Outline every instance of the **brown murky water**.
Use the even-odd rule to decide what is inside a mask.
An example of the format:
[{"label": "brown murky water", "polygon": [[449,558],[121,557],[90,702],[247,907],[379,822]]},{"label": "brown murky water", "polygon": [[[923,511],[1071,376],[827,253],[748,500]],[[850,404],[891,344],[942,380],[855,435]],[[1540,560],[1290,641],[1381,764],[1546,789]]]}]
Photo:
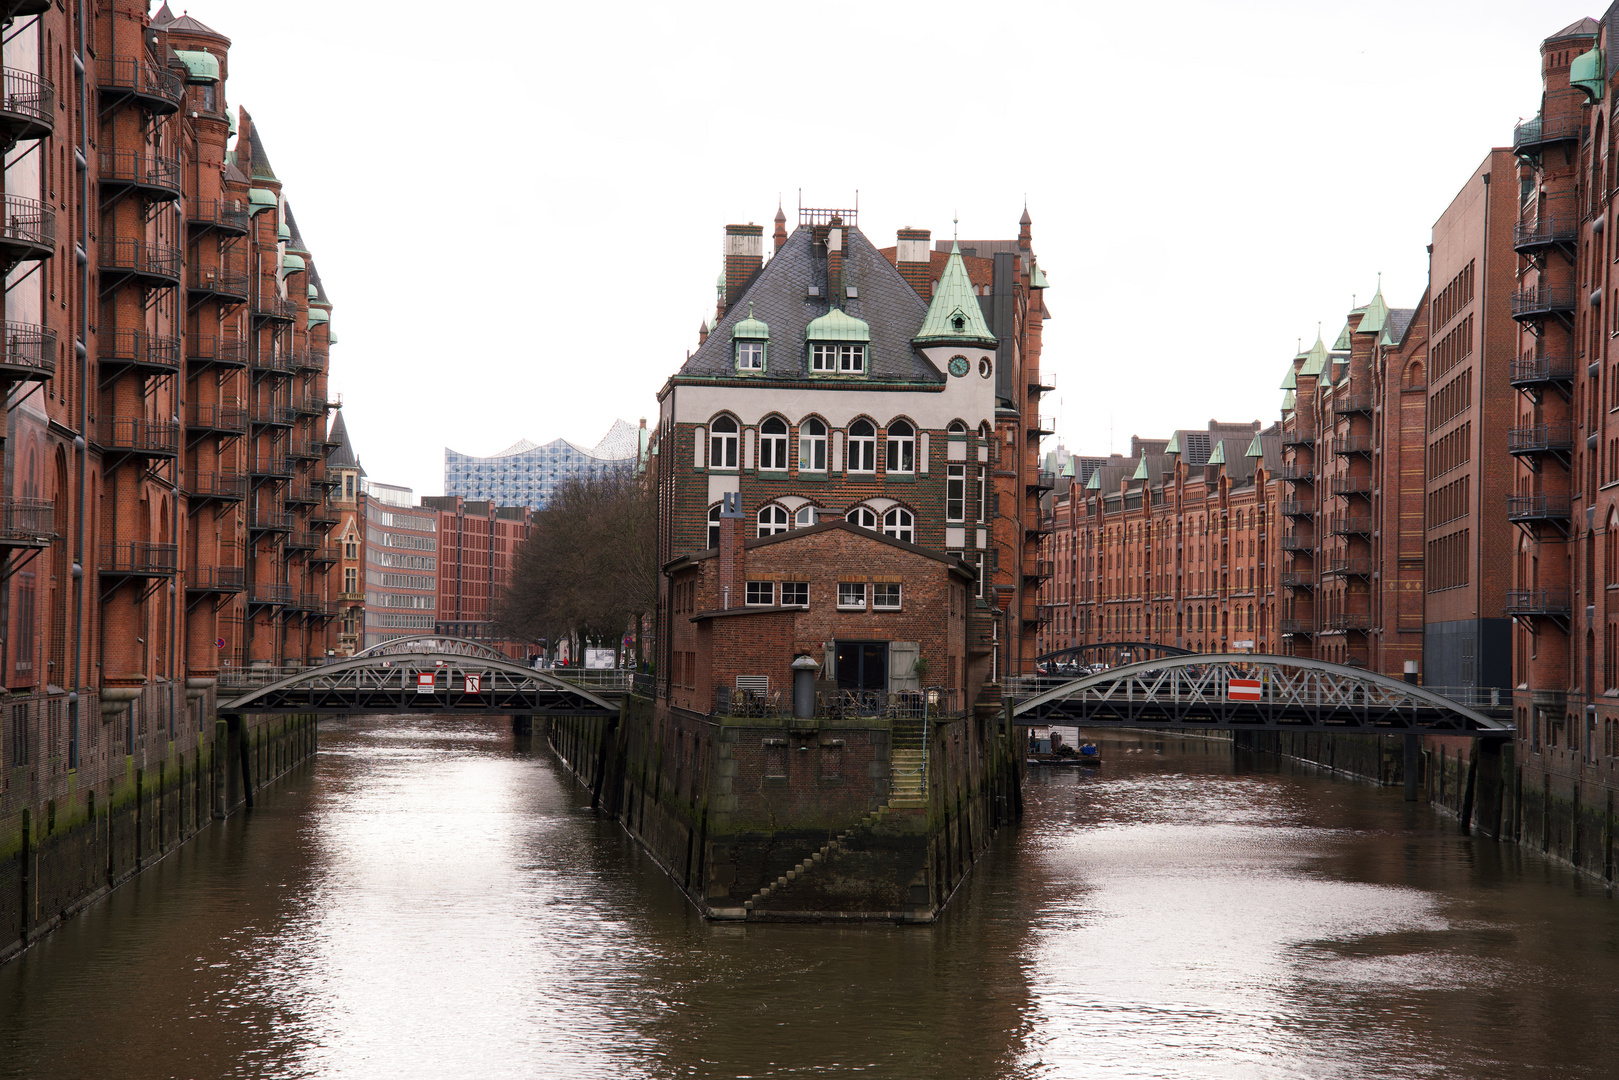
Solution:
[{"label": "brown murky water", "polygon": [[1023,828],[1004,834],[938,925],[924,928],[706,925],[615,826],[596,820],[541,746],[518,745],[500,722],[408,720],[328,723],[319,758],[264,795],[256,811],[221,824],[0,971],[0,1077],[345,1077],[1146,1077],[1610,1077],[1619,1075],[1619,907],[1602,891],[1531,856],[1456,835],[1452,824],[1385,792],[1283,765],[1234,762],[1224,743],[1105,739],[1100,771],[1033,774]]}]

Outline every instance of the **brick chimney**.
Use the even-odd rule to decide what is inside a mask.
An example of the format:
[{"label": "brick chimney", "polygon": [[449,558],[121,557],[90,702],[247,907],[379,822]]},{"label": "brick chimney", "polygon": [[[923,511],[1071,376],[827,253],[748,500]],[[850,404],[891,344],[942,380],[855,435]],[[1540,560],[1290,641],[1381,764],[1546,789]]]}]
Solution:
[{"label": "brick chimney", "polygon": [[845,305],[843,268],[846,237],[841,217],[833,215],[826,237],[827,255],[828,289],[831,305],[841,308]]},{"label": "brick chimney", "polygon": [[778,253],[787,241],[788,235],[785,226],[786,219],[783,208],[778,204],[778,210],[774,220],[775,228],[773,235],[774,251]]},{"label": "brick chimney", "polygon": [[722,609],[744,606],[745,559],[744,552],[745,524],[739,492],[723,493],[719,523],[718,572],[719,600]]},{"label": "brick chimney", "polygon": [[749,223],[745,225],[726,225],[724,263],[725,296],[724,303],[727,308],[735,303],[747,281],[763,264],[763,227]]},{"label": "brick chimney", "polygon": [[700,324],[699,333],[699,346],[706,342],[709,333],[708,326],[708,320],[704,319]]},{"label": "brick chimney", "polygon": [[901,275],[917,292],[925,300],[931,300],[930,250],[931,230],[907,228],[898,229],[896,259],[897,267]]}]

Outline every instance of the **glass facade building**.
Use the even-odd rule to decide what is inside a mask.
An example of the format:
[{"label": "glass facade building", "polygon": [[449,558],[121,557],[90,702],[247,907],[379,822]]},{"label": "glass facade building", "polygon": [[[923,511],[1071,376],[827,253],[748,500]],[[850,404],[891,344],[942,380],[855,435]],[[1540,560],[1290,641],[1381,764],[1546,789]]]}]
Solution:
[{"label": "glass facade building", "polygon": [[561,438],[541,446],[525,439],[492,456],[480,457],[445,448],[444,487],[445,496],[458,496],[470,500],[487,500],[503,506],[525,506],[535,510],[543,509],[558,486],[571,479],[636,468],[644,455],[646,430],[619,419],[596,446],[586,449]]}]

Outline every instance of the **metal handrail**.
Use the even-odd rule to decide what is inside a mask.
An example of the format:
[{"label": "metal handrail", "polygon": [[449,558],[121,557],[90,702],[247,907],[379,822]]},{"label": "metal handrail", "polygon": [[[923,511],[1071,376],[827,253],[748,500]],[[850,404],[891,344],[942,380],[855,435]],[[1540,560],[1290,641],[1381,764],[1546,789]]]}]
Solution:
[{"label": "metal handrail", "polygon": [[16,497],[0,497],[0,538],[7,540],[34,540],[54,538],[54,503],[48,500]]},{"label": "metal handrail", "polygon": [[1279,538],[1279,544],[1282,551],[1312,551],[1316,545],[1316,539],[1313,534],[1285,534]]},{"label": "metal handrail", "polygon": [[7,321],[0,325],[3,329],[3,335],[0,339],[0,369],[20,369],[48,376],[54,375],[56,367],[57,334],[41,325]]},{"label": "metal handrail", "polygon": [[293,523],[292,515],[282,512],[255,509],[249,516],[249,528],[260,531],[290,531]]},{"label": "metal handrail", "polygon": [[187,338],[187,359],[245,365],[248,361],[246,342],[234,336],[192,335]]},{"label": "metal handrail", "polygon": [[1337,558],[1329,561],[1324,569],[1324,576],[1369,576],[1373,569],[1372,560],[1368,558]]},{"label": "metal handrail", "polygon": [[199,198],[187,200],[186,215],[188,224],[227,227],[240,232],[248,232],[251,217],[239,199],[226,200],[214,198]]},{"label": "metal handrail", "polygon": [[250,465],[250,472],[254,475],[284,478],[292,476],[294,469],[294,463],[292,459],[278,454],[271,454],[266,456],[255,456]]},{"label": "metal handrail", "polygon": [[1558,311],[1572,312],[1576,305],[1576,288],[1572,285],[1538,285],[1513,292],[1510,297],[1511,316],[1528,315]]},{"label": "metal handrail", "polygon": [[199,591],[239,591],[245,588],[245,568],[228,566],[193,566],[186,568],[186,588]]},{"label": "metal handrail", "polygon": [[[253,313],[261,317],[289,321],[295,318],[297,310],[296,300],[282,299],[278,296],[265,292],[262,288],[253,301]],[[287,370],[291,370],[289,357]]]},{"label": "metal handrail", "polygon": [[242,474],[227,472],[193,472],[187,471],[184,489],[188,497],[197,498],[240,499],[245,497],[248,486],[248,478]]},{"label": "metal handrail", "polygon": [[53,83],[34,73],[6,68],[0,78],[0,112],[29,118],[48,129],[54,127],[55,105],[55,93]]},{"label": "metal handrail", "polygon": [[1564,450],[1572,448],[1574,439],[1572,426],[1568,421],[1515,427],[1508,430],[1508,453],[1547,450]]},{"label": "metal handrail", "polygon": [[1283,516],[1298,517],[1314,516],[1316,509],[1313,500],[1306,500],[1292,499],[1282,501],[1280,505],[1280,511]]},{"label": "metal handrail", "polygon": [[257,425],[294,426],[296,422],[296,415],[292,407],[273,402],[254,402],[250,409],[250,418],[252,423]]},{"label": "metal handrail", "polygon": [[1343,495],[1359,495],[1370,494],[1372,482],[1370,477],[1343,476],[1332,479],[1332,490],[1334,494]]},{"label": "metal handrail", "polygon": [[191,291],[222,293],[232,296],[246,296],[249,279],[247,271],[225,266],[213,266],[191,265],[188,277],[188,287]]},{"label": "metal handrail", "polygon": [[99,565],[102,572],[125,574],[146,574],[154,576],[164,576],[176,573],[178,566],[178,544],[123,541],[103,541],[100,546],[100,558]]},{"label": "metal handrail", "polygon": [[0,223],[0,238],[49,250],[55,247],[55,215],[44,203],[17,195],[6,194],[0,197],[0,210],[3,214],[3,219]]},{"label": "metal handrail", "polygon": [[1335,394],[1333,404],[1335,413],[1342,414],[1361,412],[1370,412],[1373,408],[1373,395],[1370,390]]},{"label": "metal handrail", "polygon": [[1510,380],[1513,384],[1572,380],[1575,373],[1575,364],[1572,357],[1563,356],[1551,357],[1537,357],[1527,356],[1511,362],[1510,369]]},{"label": "metal handrail", "polygon": [[1371,617],[1369,613],[1339,613],[1328,616],[1326,628],[1334,630],[1369,630],[1371,625]]},{"label": "metal handrail", "polygon": [[1372,518],[1368,515],[1345,515],[1333,517],[1329,524],[1330,534],[1337,535],[1368,534],[1372,531]]},{"label": "metal handrail", "polygon": [[117,56],[98,61],[98,85],[104,89],[120,89],[164,100],[178,107],[184,97],[184,83],[179,76],[141,57]]},{"label": "metal handrail", "polygon": [[178,195],[181,188],[182,171],[178,159],[132,150],[107,149],[99,152],[100,168],[99,180],[104,184],[116,182],[155,188]]},{"label": "metal handrail", "polygon": [[1336,437],[1334,441],[1334,448],[1339,455],[1371,453],[1374,448],[1371,435],[1357,434],[1355,435],[1341,435]]},{"label": "metal handrail", "polygon": [[1530,518],[1567,519],[1571,514],[1571,498],[1567,495],[1558,495],[1547,493],[1537,493],[1519,494],[1514,493],[1507,496],[1509,519]]},{"label": "metal handrail", "polygon": [[1506,614],[1567,613],[1571,611],[1570,592],[1567,587],[1557,588],[1507,590]]},{"label": "metal handrail", "polygon": [[105,449],[109,449],[165,455],[178,454],[181,442],[180,424],[174,422],[142,418],[114,417],[102,419],[98,424],[96,442]]},{"label": "metal handrail", "polygon": [[180,363],[180,342],[178,338],[150,333],[144,330],[128,329],[117,329],[102,334],[98,344],[98,358],[103,362],[129,363],[178,370]]},{"label": "metal handrail", "polygon": [[176,281],[181,277],[182,254],[178,249],[137,239],[124,237],[101,241],[100,249],[100,267]]},{"label": "metal handrail", "polygon": [[249,595],[250,602],[254,603],[284,605],[292,602],[295,595],[293,588],[290,584],[257,582],[252,585]]},{"label": "metal handrail", "polygon": [[239,403],[193,403],[188,407],[187,426],[194,429],[242,434],[247,431],[247,410]]}]

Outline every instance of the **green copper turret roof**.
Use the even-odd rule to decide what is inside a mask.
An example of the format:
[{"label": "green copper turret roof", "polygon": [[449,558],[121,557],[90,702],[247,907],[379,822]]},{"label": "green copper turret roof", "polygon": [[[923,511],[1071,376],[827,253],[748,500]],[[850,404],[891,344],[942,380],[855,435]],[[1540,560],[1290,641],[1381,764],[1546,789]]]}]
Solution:
[{"label": "green copper turret roof", "polygon": [[1351,347],[1351,326],[1347,321],[1333,345],[1333,351],[1348,351]]},{"label": "green copper turret roof", "polygon": [[279,199],[276,193],[266,188],[254,187],[249,190],[249,200],[250,214],[255,215],[263,210],[276,208],[279,204]]},{"label": "green copper turret roof", "polygon": [[1324,372],[1329,355],[1327,348],[1319,335],[1317,341],[1307,353],[1305,365],[1298,371],[1297,375],[1320,377]]},{"label": "green copper turret roof", "polygon": [[805,330],[805,341],[834,341],[869,342],[871,338],[869,325],[862,320],[854,317],[835,307],[826,314],[809,322]]},{"label": "green copper turret roof", "polygon": [[1285,392],[1282,407],[1282,412],[1293,412],[1296,408],[1296,396],[1294,391],[1290,389]]},{"label": "green copper turret roof", "polygon": [[1259,434],[1256,433],[1245,455],[1248,458],[1262,458],[1264,453]]},{"label": "green copper turret roof", "polygon": [[319,308],[309,308],[308,315],[307,325],[311,327],[321,324],[329,323],[330,317],[327,312]]},{"label": "green copper turret roof", "polygon": [[732,332],[733,339],[741,338],[746,339],[769,339],[769,329],[766,323],[753,317],[752,303],[749,307],[749,316],[733,325]]},{"label": "green copper turret roof", "polygon": [[1291,363],[1287,367],[1283,382],[1280,387],[1285,390],[1295,390],[1297,385],[1295,366]]},{"label": "green copper turret roof", "polygon": [[1172,436],[1165,448],[1165,455],[1178,455],[1183,453],[1179,438],[1180,432],[1177,430]]},{"label": "green copper turret roof", "polygon": [[1074,459],[1070,458],[1065,464],[1060,474],[1061,476],[1070,477],[1075,476],[1074,463]]},{"label": "green copper turret roof", "polygon": [[1031,268],[1031,276],[1030,289],[1043,289],[1049,287],[1046,277],[1037,263]]},{"label": "green copper turret roof", "polygon": [[963,261],[958,244],[954,244],[933,297],[927,315],[913,343],[921,345],[957,343],[990,346],[997,344],[997,338],[989,331]]},{"label": "green copper turret roof", "polygon": [[189,82],[218,82],[220,77],[220,67],[218,59],[207,51],[176,50],[174,55],[187,67]]},{"label": "green copper turret roof", "polygon": [[1101,469],[1094,469],[1091,475],[1085,486],[1085,490],[1096,491],[1101,491],[1100,476]]},{"label": "green copper turret roof", "polygon": [[1366,308],[1366,312],[1356,328],[1356,333],[1381,332],[1386,326],[1388,322],[1389,310],[1382,296],[1380,287]]},{"label": "green copper turret roof", "polygon": [[1218,440],[1216,444],[1213,452],[1205,464],[1208,465],[1224,465],[1226,462],[1224,451],[1224,440]]},{"label": "green copper turret roof", "polygon": [[1145,457],[1142,457],[1135,472],[1132,477],[1132,480],[1145,480],[1149,479]]}]

